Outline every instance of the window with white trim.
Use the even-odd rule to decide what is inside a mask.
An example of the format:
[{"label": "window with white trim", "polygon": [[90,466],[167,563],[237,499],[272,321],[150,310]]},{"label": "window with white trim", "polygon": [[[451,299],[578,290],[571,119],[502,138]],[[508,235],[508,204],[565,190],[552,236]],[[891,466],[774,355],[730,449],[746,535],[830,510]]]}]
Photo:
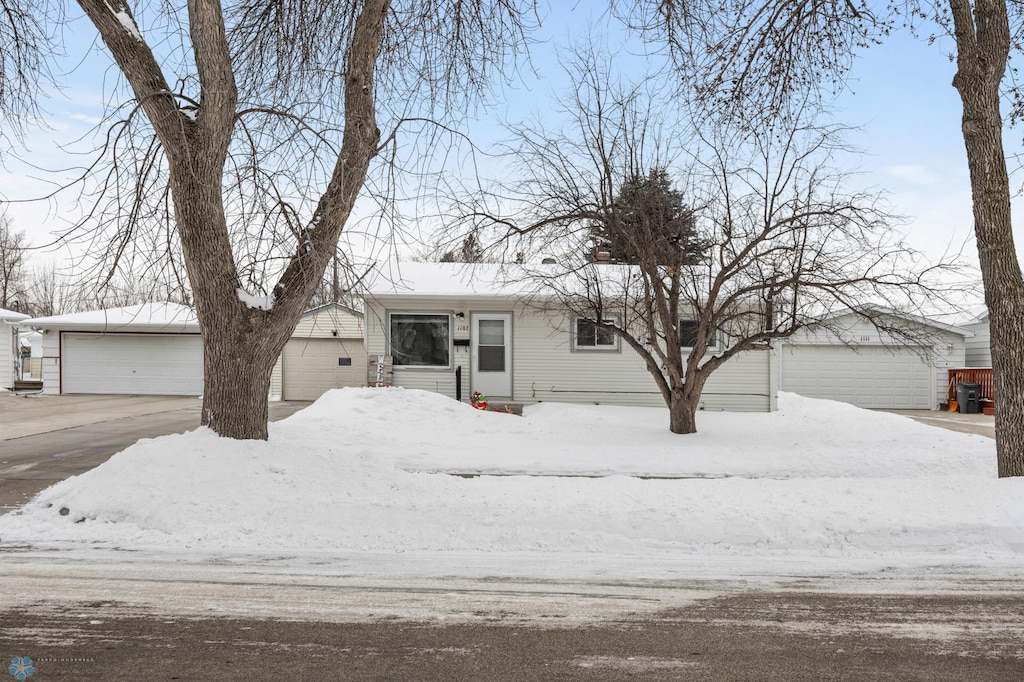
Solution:
[{"label": "window with white trim", "polygon": [[446,313],[411,313],[397,312],[389,314],[389,330],[390,350],[394,366],[442,367],[446,368],[450,366],[451,350],[451,315]]},{"label": "window with white trim", "polygon": [[[598,325],[591,321],[584,318],[575,318],[574,323],[573,349],[588,351],[619,351],[619,338],[612,330]],[[617,324],[619,319],[612,317],[605,317],[604,322],[610,324]]]}]

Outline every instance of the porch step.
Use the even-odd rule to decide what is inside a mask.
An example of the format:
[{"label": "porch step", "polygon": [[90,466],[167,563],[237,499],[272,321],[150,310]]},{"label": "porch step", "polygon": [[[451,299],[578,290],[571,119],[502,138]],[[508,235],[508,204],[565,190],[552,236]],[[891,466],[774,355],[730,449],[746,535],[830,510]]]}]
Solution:
[{"label": "porch step", "polygon": [[27,391],[41,391],[43,387],[43,382],[40,380],[15,380],[13,388],[14,392]]}]

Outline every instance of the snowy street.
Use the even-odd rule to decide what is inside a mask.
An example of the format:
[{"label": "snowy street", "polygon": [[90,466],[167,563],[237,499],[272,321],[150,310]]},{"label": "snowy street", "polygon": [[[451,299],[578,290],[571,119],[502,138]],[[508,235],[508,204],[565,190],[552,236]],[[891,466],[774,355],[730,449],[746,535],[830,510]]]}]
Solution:
[{"label": "snowy street", "polygon": [[[736,562],[691,560],[658,567],[633,558],[574,565],[590,578],[557,578],[571,563],[522,555],[492,566],[470,556],[380,555],[321,557],[216,555],[191,557],[84,549],[59,552],[9,551],[0,556],[5,583],[0,612],[0,653],[33,656],[46,679],[172,679],[182,673],[184,661],[202,661],[201,678],[231,680],[278,680],[286,669],[292,679],[557,679],[616,680],[634,676],[649,680],[818,679],[1019,680],[1024,672],[1024,598],[1020,594],[1021,569],[1006,565],[887,568],[872,562]],[[618,573],[630,567],[639,572],[675,573],[674,580],[608,580],[599,574]],[[521,576],[522,571],[549,574],[548,578]]]},{"label": "snowy street", "polygon": [[[657,560],[634,557],[543,556],[526,554],[486,558],[463,553],[359,553],[348,555],[271,555],[217,554],[184,556],[172,553],[130,552],[80,549],[56,551],[6,550],[0,556],[5,588],[0,598],[0,609],[25,608],[59,612],[63,604],[109,602],[125,608],[186,617],[257,616],[295,621],[352,622],[381,619],[447,623],[504,622],[529,625],[557,622],[569,626],[649,617],[713,597],[752,592],[1019,597],[1024,566],[1007,562],[954,565],[929,564],[896,566],[875,560],[767,560],[708,558]],[[1024,630],[1024,619],[1015,626]]]}]

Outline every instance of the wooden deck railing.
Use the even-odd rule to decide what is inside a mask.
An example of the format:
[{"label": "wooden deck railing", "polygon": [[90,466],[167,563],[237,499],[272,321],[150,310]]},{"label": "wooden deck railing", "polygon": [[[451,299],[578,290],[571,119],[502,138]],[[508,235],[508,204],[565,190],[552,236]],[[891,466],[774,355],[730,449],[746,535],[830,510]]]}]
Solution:
[{"label": "wooden deck railing", "polygon": [[947,400],[956,400],[957,384],[961,382],[980,383],[979,400],[994,402],[994,394],[992,368],[986,368],[972,367],[974,368],[954,368],[948,369],[948,387]]}]

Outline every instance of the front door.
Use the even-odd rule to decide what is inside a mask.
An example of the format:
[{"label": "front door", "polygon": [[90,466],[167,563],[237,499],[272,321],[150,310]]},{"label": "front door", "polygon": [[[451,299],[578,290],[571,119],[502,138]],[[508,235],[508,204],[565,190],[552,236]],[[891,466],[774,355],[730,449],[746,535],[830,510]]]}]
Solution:
[{"label": "front door", "polygon": [[472,313],[471,340],[471,391],[482,393],[489,398],[499,397],[512,398],[512,338],[511,334],[512,318],[511,313]]}]

